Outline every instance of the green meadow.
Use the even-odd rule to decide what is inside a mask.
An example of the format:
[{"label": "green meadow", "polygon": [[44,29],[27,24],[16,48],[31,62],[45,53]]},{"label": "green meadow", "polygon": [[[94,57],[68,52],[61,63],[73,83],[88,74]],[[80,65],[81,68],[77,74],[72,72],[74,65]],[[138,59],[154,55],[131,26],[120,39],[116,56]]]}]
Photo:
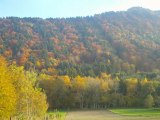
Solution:
[{"label": "green meadow", "polygon": [[114,109],[110,110],[111,112],[116,114],[130,116],[160,116],[160,108],[151,108],[147,109],[144,108],[140,109]]}]

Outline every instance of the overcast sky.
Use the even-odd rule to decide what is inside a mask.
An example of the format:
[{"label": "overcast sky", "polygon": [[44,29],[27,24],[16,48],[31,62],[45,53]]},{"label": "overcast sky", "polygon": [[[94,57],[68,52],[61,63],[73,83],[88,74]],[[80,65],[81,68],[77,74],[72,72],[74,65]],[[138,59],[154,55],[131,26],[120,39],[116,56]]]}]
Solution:
[{"label": "overcast sky", "polygon": [[109,11],[115,11],[126,10],[131,7],[137,6],[151,9],[152,10],[160,10],[160,0],[0,0],[0,17],[14,16],[19,17],[33,17],[50,18],[48,17],[57,18],[67,17],[84,16],[92,15],[96,14]]}]

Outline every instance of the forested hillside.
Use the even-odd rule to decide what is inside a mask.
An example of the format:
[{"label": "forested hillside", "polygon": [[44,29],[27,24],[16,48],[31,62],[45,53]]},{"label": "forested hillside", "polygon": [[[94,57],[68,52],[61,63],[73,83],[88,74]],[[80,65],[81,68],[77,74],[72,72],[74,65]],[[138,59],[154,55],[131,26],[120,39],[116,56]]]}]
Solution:
[{"label": "forested hillside", "polygon": [[60,19],[54,19],[50,18],[46,19],[36,18],[18,18],[14,17],[2,18],[0,20],[0,53],[7,58],[10,62],[15,62],[19,65],[24,65],[26,69],[33,67],[41,71],[42,69],[55,68],[60,75],[68,75],[74,77],[78,75],[87,76],[96,76],[103,72],[113,73],[123,71],[132,73],[140,71],[144,72],[148,72],[154,71],[160,68],[160,39],[160,12],[141,8],[132,8],[127,11],[115,12],[108,12],[101,14],[89,17],[83,17]]},{"label": "forested hillside", "polygon": [[[138,8],[132,8],[126,11],[114,12],[108,12],[92,16],[71,18],[50,18],[46,19],[36,18],[22,18],[14,17],[0,18],[0,50],[1,60],[5,61],[4,57],[7,62],[4,62],[6,71],[10,71],[10,75],[14,69],[11,69],[13,65],[17,71],[22,70],[22,76],[27,76],[26,72],[35,73],[36,77],[33,84],[30,87],[35,91],[40,88],[39,94],[43,94],[40,92],[45,92],[47,96],[47,100],[49,104],[49,108],[94,108],[117,107],[145,107],[160,106],[160,56],[160,11],[151,11],[150,9]],[[10,81],[11,86],[16,90],[16,85]],[[44,111],[48,107],[43,100],[45,106]],[[5,76],[0,74],[0,78]],[[20,67],[24,65],[24,69]],[[9,69],[5,66],[10,66]],[[3,64],[0,63],[1,68]],[[15,81],[19,80],[17,77]],[[12,104],[16,105],[16,102]]]}]

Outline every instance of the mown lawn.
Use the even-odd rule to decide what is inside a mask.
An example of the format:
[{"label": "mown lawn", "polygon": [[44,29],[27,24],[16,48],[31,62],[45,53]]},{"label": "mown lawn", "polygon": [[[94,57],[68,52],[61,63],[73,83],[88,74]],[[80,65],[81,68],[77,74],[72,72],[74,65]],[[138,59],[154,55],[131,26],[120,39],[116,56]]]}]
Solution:
[{"label": "mown lawn", "polygon": [[132,116],[160,116],[160,108],[151,108],[147,109],[143,108],[144,109],[112,109],[110,110],[113,114],[114,113],[121,115]]}]

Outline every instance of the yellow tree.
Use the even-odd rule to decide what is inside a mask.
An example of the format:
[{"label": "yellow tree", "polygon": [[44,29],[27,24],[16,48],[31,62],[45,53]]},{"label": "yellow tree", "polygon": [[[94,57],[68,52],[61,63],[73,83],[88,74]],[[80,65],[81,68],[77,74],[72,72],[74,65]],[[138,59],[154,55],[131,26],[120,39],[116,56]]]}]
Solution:
[{"label": "yellow tree", "polygon": [[10,75],[9,75],[6,63],[7,62],[3,59],[5,58],[0,57],[0,119],[3,119],[8,118],[14,114],[16,106],[16,96],[15,89],[12,83]]},{"label": "yellow tree", "polygon": [[127,93],[130,97],[131,94],[131,96],[135,94],[137,87],[136,89],[138,81],[137,78],[130,78],[128,79],[127,79],[126,83],[127,81]]},{"label": "yellow tree", "polygon": [[65,85],[69,87],[71,86],[71,81],[68,75],[63,76],[59,77],[62,78],[64,82]]},{"label": "yellow tree", "polygon": [[22,118],[20,119],[30,119],[34,117],[41,116],[39,115],[43,116],[45,113],[47,109],[47,106],[46,99],[45,95],[36,88],[33,86],[36,86],[35,83],[37,79],[36,74],[33,72],[25,72],[23,68],[24,67],[17,67],[13,65],[9,67],[10,71],[14,86],[15,86],[17,97],[16,112],[17,116],[21,116]]},{"label": "yellow tree", "polygon": [[75,77],[75,78],[73,82],[73,89],[75,90],[76,96],[75,94],[76,102],[77,100],[80,106],[80,108],[83,108],[84,106],[84,101],[85,89],[86,85],[85,87],[86,84],[85,81],[86,83],[85,78],[81,77],[82,76],[79,76]]},{"label": "yellow tree", "polygon": [[113,88],[115,84],[115,81],[113,81],[111,74],[101,73],[99,78],[101,79],[103,88],[107,87],[105,88],[108,90],[114,89]]},{"label": "yellow tree", "polygon": [[107,81],[103,80],[101,80],[101,88],[102,92],[107,92],[109,90],[109,86]]}]

